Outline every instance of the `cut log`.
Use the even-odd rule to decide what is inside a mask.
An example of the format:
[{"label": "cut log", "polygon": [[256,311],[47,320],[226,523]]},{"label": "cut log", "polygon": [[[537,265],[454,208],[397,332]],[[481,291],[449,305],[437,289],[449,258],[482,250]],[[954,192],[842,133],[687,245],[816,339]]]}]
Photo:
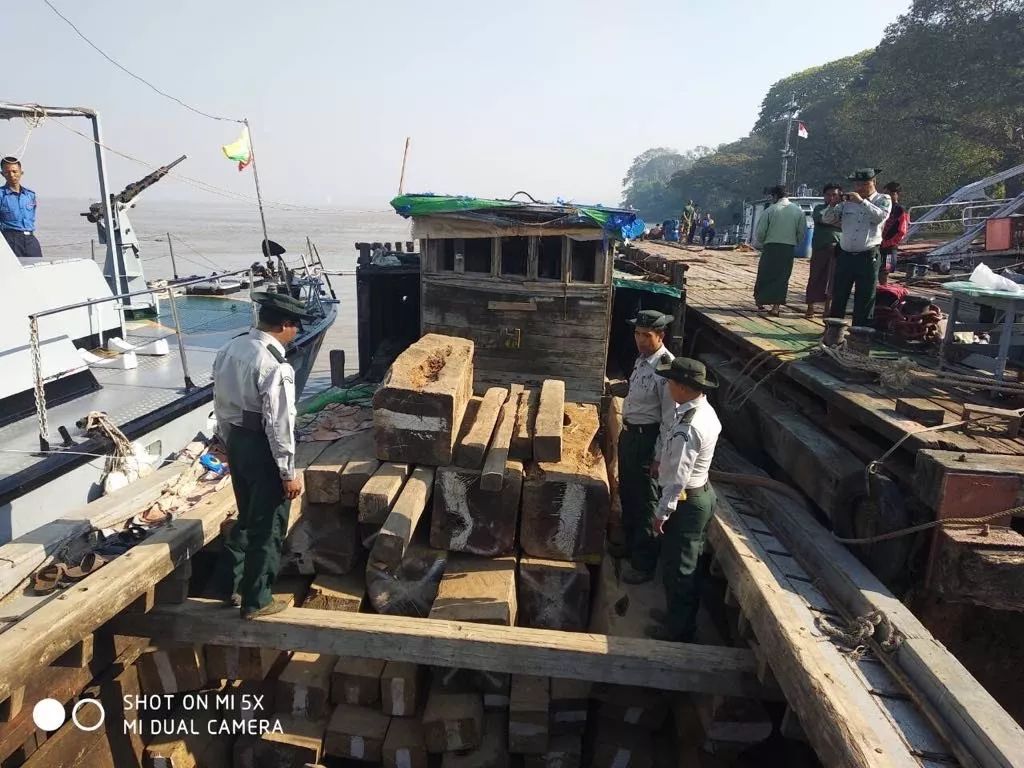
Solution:
[{"label": "cut log", "polygon": [[303,470],[304,492],[309,502],[314,503],[337,504],[340,500],[339,477],[352,453],[351,441],[343,438],[335,441],[325,449]]},{"label": "cut log", "polygon": [[384,463],[364,486],[359,495],[358,518],[360,523],[377,526],[381,526],[386,519],[401,490],[410,471],[409,464],[393,463]]},{"label": "cut log", "polygon": [[582,737],[578,735],[565,735],[553,736],[549,741],[548,749],[543,753],[538,754],[524,755],[523,768],[582,768]]},{"label": "cut log", "polygon": [[497,713],[490,713],[484,718],[482,739],[478,748],[463,753],[453,752],[446,752],[441,764],[442,768],[508,768],[510,764],[509,749],[506,737],[506,723],[504,717]]},{"label": "cut log", "polygon": [[549,739],[550,703],[549,678],[521,675],[513,675],[511,681],[508,730],[509,734],[508,746],[511,752],[525,754],[541,754],[547,751]]},{"label": "cut log", "polygon": [[405,662],[388,662],[383,668],[380,679],[382,711],[386,714],[398,717],[410,717],[417,711],[423,677],[422,666]]},{"label": "cut log", "polygon": [[515,423],[515,419],[523,389],[521,384],[513,384],[510,388],[508,398],[501,408],[492,443],[485,460],[480,482],[481,489],[485,491],[501,491],[506,465],[509,458],[509,450]]},{"label": "cut log", "polygon": [[644,729],[622,723],[605,724],[594,730],[591,759],[591,768],[651,768],[653,764],[652,750],[650,733]]},{"label": "cut log", "polygon": [[529,465],[524,480],[520,536],[522,549],[533,557],[599,563],[604,551],[604,544],[609,505],[608,481],[604,462],[594,442],[599,424],[596,409],[593,405],[567,406],[565,410],[570,422],[566,430],[563,449],[564,459],[557,463],[542,462]]},{"label": "cut log", "polygon": [[481,695],[471,693],[446,693],[435,687],[431,689],[423,716],[424,735],[428,752],[435,753],[450,752],[475,749],[480,746],[483,734],[483,709]]},{"label": "cut log", "polygon": [[895,405],[895,413],[926,427],[941,425],[944,421],[947,410],[924,398],[897,398]]},{"label": "cut log", "polygon": [[302,605],[306,608],[358,612],[362,607],[366,592],[365,583],[365,573],[358,568],[348,574],[340,576],[330,575],[319,575],[315,578],[310,586],[308,595]]},{"label": "cut log", "polygon": [[519,462],[508,461],[505,466],[505,474],[501,489],[495,492],[482,490],[480,472],[452,467],[437,468],[430,533],[431,544],[438,548],[490,557],[508,554],[514,551],[523,478],[523,467]]},{"label": "cut log", "polygon": [[1011,529],[985,526],[976,528],[943,528],[938,531],[938,555],[930,586],[946,600],[953,602],[967,602],[999,610],[1024,611],[1024,536]]},{"label": "cut log", "polygon": [[[145,749],[142,762],[143,768],[214,768],[230,768],[230,748],[226,739],[218,739],[215,730],[223,719],[223,715],[215,706],[215,696],[211,696],[208,706],[187,708],[183,704],[169,712],[163,713],[164,726],[172,726],[152,737]],[[211,757],[218,756],[221,762],[211,763],[207,753]],[[214,741],[223,741],[223,745],[213,745]]]},{"label": "cut log", "polygon": [[137,663],[142,690],[146,695],[159,694],[171,694],[198,690],[207,685],[209,679],[202,646],[190,645],[182,646],[152,651],[141,656]]},{"label": "cut log", "polygon": [[461,338],[427,334],[403,352],[393,363],[373,398],[377,458],[385,461],[444,466],[451,464],[462,418],[473,389],[473,341]]},{"label": "cut log", "polygon": [[267,766],[291,768],[308,764],[318,764],[323,754],[322,747],[327,721],[311,721],[299,717],[281,716],[279,720],[282,732],[271,731],[259,736],[243,736],[236,741],[234,751],[234,767],[239,768],[263,768]]},{"label": "cut log", "polygon": [[390,718],[376,710],[344,704],[339,704],[335,710],[328,723],[324,739],[324,755],[357,760],[363,762],[380,763],[382,759],[384,743],[387,734]]},{"label": "cut log", "polygon": [[634,686],[613,686],[599,685],[594,688],[594,696],[600,703],[596,714],[603,721],[614,723],[622,723],[652,732],[660,728],[667,718],[669,711],[669,703],[664,693],[653,689]]},{"label": "cut log", "polygon": [[261,681],[266,678],[272,668],[282,656],[281,652],[265,648],[244,647],[220,645],[205,645],[204,656],[208,679],[213,680],[234,680]]},{"label": "cut log", "polygon": [[534,427],[539,401],[539,392],[534,389],[526,389],[520,397],[516,417],[516,422],[509,451],[509,455],[512,459],[525,462],[533,459],[533,443]]},{"label": "cut log", "polygon": [[383,765],[387,768],[428,768],[428,756],[421,719],[414,717],[393,717],[389,725],[383,748]]},{"label": "cut log", "polygon": [[516,615],[515,557],[486,559],[460,554],[449,559],[430,613],[430,619],[475,622],[509,626],[514,624]]},{"label": "cut log", "polygon": [[314,504],[301,501],[301,513],[285,540],[282,555],[282,573],[311,575],[315,573],[341,575],[349,573],[361,559],[362,551],[359,544],[354,510],[339,504]]},{"label": "cut log", "polygon": [[707,692],[772,699],[777,697],[758,682],[755,656],[748,650],[656,641],[623,637],[610,644],[607,638],[588,634],[419,619],[394,616],[292,608],[258,621],[241,621],[217,601],[190,598],[183,606],[157,607],[148,614],[118,617],[110,623],[116,633],[181,641],[290,649],[347,656],[373,657],[414,663],[489,670],[497,672],[567,677],[672,690]]},{"label": "cut log", "polygon": [[399,566],[411,541],[421,517],[429,502],[433,491],[435,471],[432,467],[421,466],[414,469],[375,539],[370,556],[370,563],[380,567],[393,569]]},{"label": "cut log", "polygon": [[567,735],[582,736],[585,731],[588,718],[590,696],[592,685],[589,681],[561,678],[552,678],[550,686],[551,736]]},{"label": "cut log", "polygon": [[332,683],[332,674],[338,659],[332,655],[311,653],[299,651],[293,654],[278,677],[274,701],[276,711],[280,713],[306,717],[312,720],[320,720],[328,716],[330,710],[329,701]]},{"label": "cut log", "polygon": [[517,600],[519,605],[518,625],[528,627],[574,631],[585,631],[589,621],[590,593],[590,575],[587,566],[578,563],[523,557],[519,563]]},{"label": "cut log", "polygon": [[552,379],[544,380],[541,390],[535,422],[533,448],[533,460],[539,462],[559,462],[562,457],[562,434],[564,423],[565,385],[564,381]]},{"label": "cut log", "polygon": [[331,701],[338,704],[373,707],[379,706],[381,689],[380,679],[386,662],[376,659],[343,656],[337,659],[333,672],[331,683]]},{"label": "cut log", "polygon": [[[487,390],[476,409],[472,419],[460,440],[455,453],[454,463],[458,466],[471,469],[481,469],[485,456],[504,404],[509,394],[508,389],[493,387]],[[467,409],[467,420],[469,414]]]}]

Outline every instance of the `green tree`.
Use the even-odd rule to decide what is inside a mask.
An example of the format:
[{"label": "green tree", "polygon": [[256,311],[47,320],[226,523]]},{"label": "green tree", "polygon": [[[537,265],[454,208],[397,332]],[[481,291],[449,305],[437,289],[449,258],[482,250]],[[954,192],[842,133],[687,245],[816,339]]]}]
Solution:
[{"label": "green tree", "polygon": [[684,204],[668,185],[674,174],[692,166],[696,160],[712,152],[709,147],[699,146],[682,154],[673,149],[660,147],[647,150],[635,158],[622,181],[623,189],[623,205],[638,210],[642,217],[650,221],[660,221],[670,217],[678,216]]}]

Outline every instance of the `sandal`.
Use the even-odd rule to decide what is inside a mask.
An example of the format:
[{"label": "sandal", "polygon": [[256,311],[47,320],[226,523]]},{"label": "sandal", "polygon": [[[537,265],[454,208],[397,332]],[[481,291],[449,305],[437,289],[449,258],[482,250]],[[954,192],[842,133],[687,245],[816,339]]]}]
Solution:
[{"label": "sandal", "polygon": [[106,564],[107,560],[102,556],[93,551],[86,554],[81,560],[79,565],[67,568],[65,572],[68,579],[75,581],[80,581]]},{"label": "sandal", "polygon": [[33,586],[36,594],[47,594],[60,587],[67,577],[67,566],[61,562],[56,562],[45,566],[35,573]]}]

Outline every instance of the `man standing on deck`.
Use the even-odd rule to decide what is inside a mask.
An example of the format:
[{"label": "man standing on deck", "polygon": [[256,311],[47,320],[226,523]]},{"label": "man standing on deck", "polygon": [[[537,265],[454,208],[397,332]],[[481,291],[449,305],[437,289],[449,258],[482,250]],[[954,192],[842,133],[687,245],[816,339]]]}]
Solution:
[{"label": "man standing on deck", "polygon": [[700,581],[697,565],[704,545],[706,528],[712,516],[716,501],[715,493],[709,481],[710,468],[722,426],[704,392],[718,387],[708,376],[704,363],[688,358],[675,358],[671,363],[659,365],[656,373],[667,381],[667,391],[676,405],[673,425],[667,434],[659,458],[660,497],[651,522],[656,534],[662,537],[661,552],[666,602],[666,611],[652,610],[651,615],[659,624],[647,627],[646,635],[661,640],[693,642],[699,601]]},{"label": "man standing on deck", "polygon": [[242,618],[250,619],[281,612],[288,604],[272,599],[271,586],[276,579],[291,501],[299,496],[303,487],[295,466],[295,399],[294,370],[285,357],[285,347],[297,337],[300,321],[311,319],[303,302],[285,294],[260,292],[253,295],[259,306],[259,326],[232,340],[218,352],[213,368],[214,404],[218,435],[226,447],[239,517],[225,540],[220,579],[228,605],[239,607]]},{"label": "man standing on deck", "polygon": [[866,168],[857,170],[848,177],[853,181],[855,191],[844,195],[842,200],[824,210],[821,217],[823,223],[841,226],[840,245],[834,279],[832,303],[828,313],[830,317],[844,318],[851,289],[854,293],[854,326],[869,326],[873,318],[883,225],[889,215],[892,204],[890,197],[876,191],[875,180],[879,169]]},{"label": "man standing on deck", "polygon": [[664,337],[673,317],[655,310],[643,310],[629,323],[634,325],[634,338],[638,352],[623,405],[623,423],[618,446],[619,487],[625,541],[622,547],[613,547],[612,554],[619,557],[629,557],[630,561],[621,578],[628,583],[637,584],[652,580],[658,557],[658,542],[653,529],[653,515],[657,502],[657,488],[652,469],[663,439],[662,431],[671,426],[675,405],[667,391],[666,380],[656,375],[656,366],[670,363],[674,356],[664,347]]},{"label": "man standing on deck", "polygon": [[683,210],[681,217],[682,226],[680,232],[680,241],[687,240],[692,243],[691,232],[696,225],[696,210],[692,200],[688,200],[687,204]]},{"label": "man standing on deck", "polygon": [[770,194],[774,202],[762,214],[758,220],[755,235],[755,243],[761,250],[754,290],[754,299],[759,311],[770,305],[769,316],[780,317],[780,307],[787,301],[789,280],[791,275],[797,246],[804,241],[807,228],[805,215],[800,207],[789,200],[785,186],[772,187]]},{"label": "man standing on deck", "polygon": [[0,189],[0,230],[15,256],[22,258],[42,258],[41,247],[34,234],[36,223],[36,193],[21,185],[22,167],[20,162],[17,158],[9,156],[0,160],[0,171],[7,182]]},{"label": "man standing on deck", "polygon": [[814,207],[812,213],[812,218],[814,225],[809,275],[805,296],[807,305],[805,317],[809,319],[814,317],[817,303],[825,303],[824,311],[828,312],[828,301],[831,296],[837,254],[841,231],[840,227],[824,223],[820,218],[825,209],[840,202],[842,195],[842,188],[835,184],[828,184],[823,189],[824,202]]}]

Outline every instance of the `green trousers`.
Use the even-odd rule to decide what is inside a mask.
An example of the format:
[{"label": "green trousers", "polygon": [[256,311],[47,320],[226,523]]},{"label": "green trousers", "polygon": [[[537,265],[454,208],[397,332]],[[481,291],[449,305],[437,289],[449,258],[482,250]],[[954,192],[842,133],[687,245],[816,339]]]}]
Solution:
[{"label": "green trousers", "polygon": [[880,250],[876,247],[866,251],[858,252],[848,252],[840,249],[837,256],[833,286],[832,300],[828,316],[841,318],[845,316],[847,304],[852,289],[854,293],[853,325],[858,326],[869,326],[873,319],[880,258]]},{"label": "green trousers", "polygon": [[268,605],[272,600],[271,588],[277,576],[291,502],[285,499],[282,481],[265,435],[235,426],[229,433],[227,452],[238,516],[225,541],[221,560],[219,581],[226,594],[241,594],[243,610],[254,610]]},{"label": "green trousers", "polygon": [[650,472],[659,425],[654,424],[640,429],[624,425],[624,430],[620,433],[618,449],[619,491],[622,510],[623,528],[626,544],[630,551],[631,565],[639,571],[652,572],[656,569],[659,547],[659,542],[653,531],[653,516],[658,500],[658,487]]},{"label": "green trousers", "polygon": [[676,638],[684,642],[692,642],[695,633],[700,591],[700,575],[698,563],[704,545],[706,529],[713,514],[716,498],[712,485],[708,484],[702,488],[687,490],[687,500],[680,503],[666,522],[661,547],[664,586],[666,593],[667,628]]}]

